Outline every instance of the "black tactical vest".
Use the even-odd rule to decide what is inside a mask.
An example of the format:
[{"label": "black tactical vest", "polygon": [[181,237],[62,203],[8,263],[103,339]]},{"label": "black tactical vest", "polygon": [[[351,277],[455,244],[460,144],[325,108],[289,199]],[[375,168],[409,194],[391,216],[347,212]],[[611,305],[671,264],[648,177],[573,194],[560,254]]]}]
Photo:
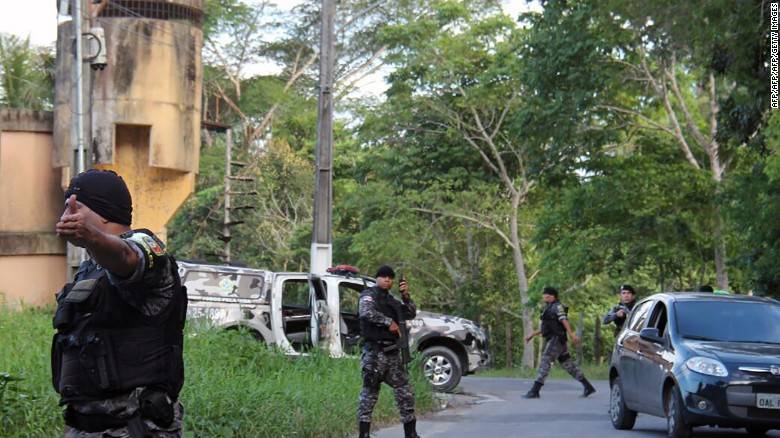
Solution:
[{"label": "black tactical vest", "polygon": [[[376,309],[384,315],[393,319],[398,325],[402,324],[399,320],[400,309],[397,308],[400,304],[386,292],[380,290],[375,286],[361,293],[361,297],[366,294],[370,294],[374,301]],[[398,336],[391,332],[388,327],[378,325],[362,319],[360,319],[361,333],[365,341],[398,341]]]},{"label": "black tactical vest", "polygon": [[[73,283],[67,283],[57,298],[58,304],[53,323],[57,332],[53,338],[51,360],[53,386],[61,396],[60,404],[78,401],[102,400],[144,386],[164,391],[175,401],[184,383],[183,348],[183,331],[187,305],[186,290],[176,272],[175,279],[175,291],[166,308],[154,316],[147,316],[123,300],[115,287],[109,282],[106,271],[91,261],[83,263]],[[178,270],[171,256],[172,269]]]},{"label": "black tactical vest", "polygon": [[566,340],[566,335],[565,328],[562,323],[558,319],[558,315],[556,311],[557,307],[563,305],[558,301],[548,304],[541,316],[541,326],[542,336],[545,338],[551,338],[555,337]]}]

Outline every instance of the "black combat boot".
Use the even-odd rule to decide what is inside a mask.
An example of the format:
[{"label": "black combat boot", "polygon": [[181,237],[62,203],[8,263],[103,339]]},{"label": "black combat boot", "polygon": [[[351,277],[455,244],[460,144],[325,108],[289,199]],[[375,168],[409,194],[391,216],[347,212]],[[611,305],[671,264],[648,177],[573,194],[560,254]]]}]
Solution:
[{"label": "black combat boot", "polygon": [[584,377],[580,381],[582,384],[584,388],[583,392],[582,397],[587,397],[592,394],[596,392],[596,390],[588,380]]},{"label": "black combat boot", "polygon": [[359,425],[359,438],[370,438],[370,434],[371,424],[370,422],[360,422]]},{"label": "black combat boot", "polygon": [[539,398],[540,396],[539,392],[543,384],[538,382],[539,381],[535,381],[532,387],[523,397],[524,398],[530,399],[535,398]]},{"label": "black combat boot", "polygon": [[407,438],[420,438],[416,431],[416,420],[412,420],[403,424],[404,428],[404,437]]}]

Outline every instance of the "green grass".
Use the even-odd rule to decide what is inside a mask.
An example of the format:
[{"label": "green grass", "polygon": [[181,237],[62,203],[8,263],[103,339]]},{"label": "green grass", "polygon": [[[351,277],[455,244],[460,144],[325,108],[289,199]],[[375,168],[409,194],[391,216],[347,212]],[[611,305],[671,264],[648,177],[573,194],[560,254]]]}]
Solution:
[{"label": "green grass", "polygon": [[22,380],[9,382],[0,393],[0,436],[53,436],[62,426],[60,411],[57,406],[58,396],[54,391],[51,383],[50,344],[53,332],[51,321],[51,313],[26,309],[17,313],[7,311],[0,307],[0,372]]},{"label": "green grass", "polygon": [[[207,330],[189,334],[185,341],[186,382],[180,397],[185,408],[185,435],[196,437],[339,437],[356,433],[356,406],[361,384],[359,362],[356,358],[332,359],[322,352],[315,352],[308,357],[292,358],[266,348],[244,333]],[[30,309],[14,312],[0,309],[0,372],[23,380],[7,382],[0,373],[0,437],[48,437],[60,434],[62,426],[58,397],[51,386],[50,368],[51,312]],[[430,389],[417,367],[411,367],[418,413],[433,409],[435,403]],[[384,385],[375,413],[375,424],[385,424],[399,422],[391,390]]]},{"label": "green grass", "polygon": [[[476,374],[477,377],[506,377],[532,379],[536,377],[537,370],[523,367],[517,367],[513,368],[504,368],[490,369]],[[589,380],[608,380],[609,369],[606,363],[601,365],[585,363],[581,370]],[[549,378],[554,379],[571,379],[571,376],[563,369],[557,363],[553,366],[550,373]]]}]

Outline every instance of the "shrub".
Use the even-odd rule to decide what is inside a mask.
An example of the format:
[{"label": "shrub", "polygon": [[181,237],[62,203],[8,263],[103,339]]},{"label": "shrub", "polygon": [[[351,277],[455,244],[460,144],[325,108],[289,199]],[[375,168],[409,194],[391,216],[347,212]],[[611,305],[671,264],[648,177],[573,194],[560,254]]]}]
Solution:
[{"label": "shrub", "polygon": [[[362,383],[358,358],[333,359],[320,350],[306,356],[294,358],[265,347],[247,333],[200,328],[188,331],[185,341],[186,382],[180,397],[185,408],[185,430],[187,436],[252,437],[340,437],[355,432],[357,399]],[[51,312],[30,309],[14,312],[0,309],[0,373],[0,414],[0,437],[48,437],[58,435],[62,429],[61,410],[57,405],[58,397],[51,386],[50,368]],[[399,421],[392,391],[384,387],[375,411],[375,422],[379,424]],[[431,391],[418,367],[412,366],[412,375],[419,412],[430,410],[434,405]]]}]

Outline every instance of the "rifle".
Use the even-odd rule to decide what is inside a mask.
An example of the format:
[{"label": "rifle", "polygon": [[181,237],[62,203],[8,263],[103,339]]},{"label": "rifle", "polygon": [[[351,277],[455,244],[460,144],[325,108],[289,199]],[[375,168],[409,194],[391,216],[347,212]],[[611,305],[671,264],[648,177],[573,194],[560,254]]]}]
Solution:
[{"label": "rifle", "polygon": [[[402,308],[403,304],[399,302],[395,309],[397,314],[399,329],[399,337],[397,341],[397,344],[400,349],[402,357],[402,363],[405,367],[411,360],[409,348],[408,332],[408,328],[404,317]],[[399,284],[405,281],[403,276],[400,276]]]}]

